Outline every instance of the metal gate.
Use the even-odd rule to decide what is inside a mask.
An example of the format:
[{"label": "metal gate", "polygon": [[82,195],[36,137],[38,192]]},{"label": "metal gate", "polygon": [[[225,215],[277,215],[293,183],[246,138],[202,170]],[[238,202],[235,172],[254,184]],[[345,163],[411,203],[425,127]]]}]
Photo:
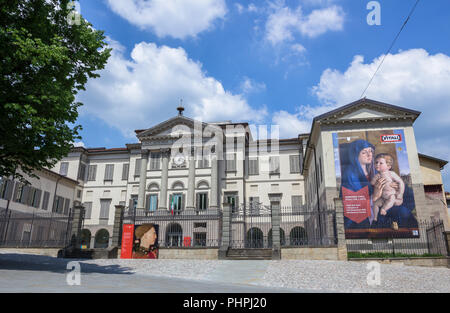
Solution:
[{"label": "metal gate", "polygon": [[258,204],[247,205],[243,205],[239,207],[232,207],[231,230],[231,248],[238,249],[251,249],[272,248],[272,218],[270,206],[266,206]]},{"label": "metal gate", "polygon": [[73,210],[71,209],[67,214],[52,212],[34,212],[30,213],[11,210],[0,209],[0,247],[21,248],[60,248],[64,247],[70,243],[71,230],[73,219]]}]

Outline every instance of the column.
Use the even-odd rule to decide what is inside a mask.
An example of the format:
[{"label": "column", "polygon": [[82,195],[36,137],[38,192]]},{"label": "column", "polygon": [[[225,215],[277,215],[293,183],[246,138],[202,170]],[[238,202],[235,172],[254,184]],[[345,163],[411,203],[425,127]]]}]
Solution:
[{"label": "column", "polygon": [[140,169],[140,177],[138,198],[137,209],[144,209],[145,207],[145,195],[146,185],[147,167],[149,154],[148,151],[142,151],[141,156],[142,154]]},{"label": "column", "polygon": [[275,260],[280,260],[281,258],[281,244],[280,233],[281,215],[281,211],[280,202],[272,202],[271,205],[271,211],[272,219],[271,217],[272,225],[272,259]]},{"label": "column", "polygon": [[170,151],[169,149],[163,149],[165,150],[161,150],[162,158],[162,166],[161,183],[160,194],[159,205],[158,210],[163,210],[167,209],[168,184],[168,167],[169,163]]},{"label": "column", "polygon": [[227,255],[227,253],[230,247],[231,235],[231,208],[230,204],[226,203],[223,203],[223,209],[222,226],[221,231],[222,233],[220,247],[218,253],[218,258],[221,259],[226,259]]},{"label": "column", "polygon": [[344,216],[344,209],[342,200],[338,198],[334,198],[334,202],[336,218],[337,240],[338,240],[338,260],[344,260],[346,261],[348,259],[346,243],[345,237]]},{"label": "column", "polygon": [[218,166],[217,153],[213,155],[212,154],[211,165],[211,185],[210,204],[210,208],[215,209],[219,208],[218,207]]},{"label": "column", "polygon": [[195,152],[194,155],[190,155],[189,158],[189,164],[188,181],[187,200],[186,207],[188,210],[191,209],[193,210],[195,207]]},{"label": "column", "polygon": [[73,210],[73,216],[71,234],[71,246],[74,248],[78,249],[80,248],[81,238],[81,230],[83,221],[84,211],[84,207],[80,204],[75,204]]},{"label": "column", "polygon": [[112,246],[113,247],[118,247],[120,248],[121,241],[122,225],[124,208],[126,208],[122,205],[115,205],[114,225],[113,225]]}]

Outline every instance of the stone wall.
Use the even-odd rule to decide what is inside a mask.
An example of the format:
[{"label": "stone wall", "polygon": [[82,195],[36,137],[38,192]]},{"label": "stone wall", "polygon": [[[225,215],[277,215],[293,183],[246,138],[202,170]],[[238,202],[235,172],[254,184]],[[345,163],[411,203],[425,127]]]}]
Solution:
[{"label": "stone wall", "polygon": [[281,259],[284,260],[338,260],[338,247],[323,247],[321,248],[281,248]]},{"label": "stone wall", "polygon": [[214,260],[218,260],[218,248],[192,249],[176,249],[172,248],[168,249],[160,248],[159,251],[159,259],[191,259]]}]

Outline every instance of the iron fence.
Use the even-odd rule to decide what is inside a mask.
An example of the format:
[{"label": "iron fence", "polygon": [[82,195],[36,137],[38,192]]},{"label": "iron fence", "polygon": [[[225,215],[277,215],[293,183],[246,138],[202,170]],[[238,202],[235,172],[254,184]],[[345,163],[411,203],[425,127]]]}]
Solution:
[{"label": "iron fence", "polygon": [[70,242],[70,237],[73,218],[73,212],[71,208],[67,215],[52,212],[23,212],[11,210],[0,209],[0,246],[12,248],[59,248],[67,246]]},{"label": "iron fence", "polygon": [[[333,246],[337,244],[337,236],[335,220],[335,211],[331,209],[322,211],[305,211],[306,207],[280,207],[280,241],[281,247],[303,247],[326,246]],[[273,244],[272,227],[272,209],[269,205],[257,204],[253,203],[249,205],[243,205],[237,209],[232,213],[231,224],[231,248],[272,248]]]},{"label": "iron fence", "polygon": [[123,221],[124,224],[134,224],[136,227],[143,224],[153,224],[157,233],[157,239],[156,243],[159,247],[174,248],[190,248],[219,247],[221,239],[221,211],[212,209],[200,210],[185,210],[177,212],[173,212],[166,210],[161,210],[151,211],[143,209],[132,209],[125,210]]},{"label": "iron fence", "polygon": [[391,228],[390,232],[384,232],[384,238],[380,238],[379,233],[374,232],[375,236],[371,239],[369,234],[368,239],[346,239],[347,249],[350,257],[354,256],[356,257],[362,254],[368,256],[405,256],[445,256],[448,254],[446,241],[444,231],[444,224],[442,220],[433,220],[431,221],[418,221],[408,235],[404,229]]}]

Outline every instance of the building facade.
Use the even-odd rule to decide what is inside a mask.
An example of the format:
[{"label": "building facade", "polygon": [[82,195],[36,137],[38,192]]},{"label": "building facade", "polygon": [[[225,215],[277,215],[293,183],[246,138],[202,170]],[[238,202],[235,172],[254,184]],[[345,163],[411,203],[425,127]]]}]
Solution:
[{"label": "building facade", "polygon": [[[220,242],[220,216],[223,203],[229,203],[232,212],[263,216],[266,209],[268,227],[260,227],[259,231],[264,238],[271,238],[270,211],[273,206],[288,208],[289,212],[322,212],[334,209],[335,198],[342,198],[339,156],[343,138],[349,138],[348,143],[355,141],[357,136],[363,136],[367,142],[380,135],[395,135],[388,140],[397,140],[398,153],[393,150],[400,166],[395,168],[410,187],[415,203],[414,216],[418,219],[438,218],[445,220],[447,230],[450,222],[448,215],[440,170],[447,162],[418,153],[414,135],[413,124],[421,113],[368,99],[363,99],[315,118],[310,133],[289,139],[277,139],[277,130],[263,128],[253,129],[246,123],[219,122],[207,123],[196,121],[183,115],[183,108],[178,108],[178,114],[170,119],[147,129],[136,130],[137,142],[129,144],[122,148],[90,148],[76,147],[50,170],[38,174],[44,179],[39,182],[32,180],[32,186],[44,186],[41,193],[51,193],[47,200],[41,201],[42,196],[31,200],[32,210],[49,210],[45,203],[55,203],[55,195],[64,198],[63,213],[69,198],[69,208],[75,200],[81,202],[85,208],[84,231],[84,245],[90,247],[105,247],[111,244],[116,204],[125,206],[128,213],[134,210],[159,217],[159,235],[166,243],[180,245],[185,236],[198,241],[213,240]],[[302,236],[292,234],[294,228],[301,235],[303,231],[296,220],[291,225],[281,220],[281,240],[295,241]],[[183,215],[194,217],[185,229],[170,229],[171,216]],[[2,188],[4,197],[17,199],[16,193],[7,182]],[[57,180],[59,187],[54,191],[55,184],[47,184],[46,176]],[[232,232],[240,232],[238,220],[232,227]],[[23,210],[20,200],[13,206]],[[0,207],[6,207],[6,200],[0,200]],[[390,145],[379,145],[381,151]],[[55,210],[59,208],[57,199]]]}]

